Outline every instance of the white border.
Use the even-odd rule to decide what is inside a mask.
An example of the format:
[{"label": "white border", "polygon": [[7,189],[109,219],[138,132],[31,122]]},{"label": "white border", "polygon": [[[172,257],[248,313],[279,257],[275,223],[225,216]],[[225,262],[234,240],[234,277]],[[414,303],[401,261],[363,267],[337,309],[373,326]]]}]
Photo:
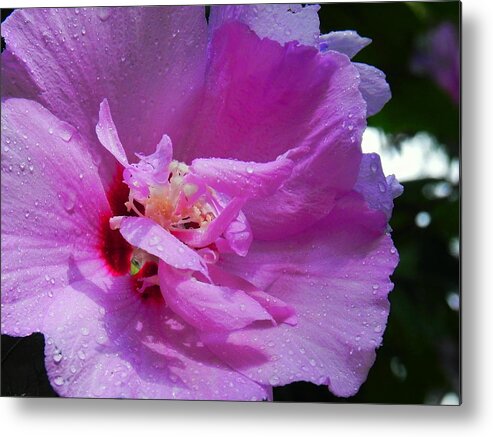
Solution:
[{"label": "white border", "polygon": [[[0,399],[0,426],[4,436],[38,436],[48,432],[51,437],[74,436],[86,436],[90,433],[124,436],[213,436],[254,437],[267,435],[307,437],[318,436],[396,436],[403,437],[420,435],[475,436],[487,435],[488,426],[492,425],[493,366],[492,349],[493,291],[489,286],[492,256],[492,210],[493,198],[489,177],[492,173],[493,155],[492,66],[492,26],[489,2],[482,0],[463,0],[463,253],[463,407],[356,406],[309,404],[254,404],[238,403],[72,400]],[[106,0],[102,2],[78,0],[76,5],[119,5],[179,3],[183,4],[202,3],[196,0],[164,2],[160,0],[138,1]],[[2,0],[2,7],[51,6],[68,5],[66,1]]]}]

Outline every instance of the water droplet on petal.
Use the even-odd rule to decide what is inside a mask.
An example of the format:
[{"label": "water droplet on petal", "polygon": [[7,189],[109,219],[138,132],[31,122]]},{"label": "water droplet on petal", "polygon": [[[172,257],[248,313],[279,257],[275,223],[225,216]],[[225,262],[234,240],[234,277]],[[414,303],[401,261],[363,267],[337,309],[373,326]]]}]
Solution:
[{"label": "water droplet on petal", "polygon": [[105,21],[109,18],[111,14],[111,10],[110,8],[102,7],[100,8],[98,8],[98,16],[101,21]]},{"label": "water droplet on petal", "polygon": [[275,375],[274,375],[269,378],[269,384],[274,385],[279,384],[280,380],[278,379],[280,378]]},{"label": "water droplet on petal", "polygon": [[53,360],[55,363],[59,363],[61,361],[63,357],[61,353],[59,352],[61,351],[56,351],[54,355],[53,356]]},{"label": "water droplet on petal", "polygon": [[62,203],[62,205],[67,212],[71,212],[74,210],[75,206],[75,196],[71,193],[65,192],[63,193],[59,193],[58,196]]},{"label": "water droplet on petal", "polygon": [[54,379],[54,383],[58,386],[62,386],[63,385],[65,381],[64,380],[61,376],[59,376]]}]

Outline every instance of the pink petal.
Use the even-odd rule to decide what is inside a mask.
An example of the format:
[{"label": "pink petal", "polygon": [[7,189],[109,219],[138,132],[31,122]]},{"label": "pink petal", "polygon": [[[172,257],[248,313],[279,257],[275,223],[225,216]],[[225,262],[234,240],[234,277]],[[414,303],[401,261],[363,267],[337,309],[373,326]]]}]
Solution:
[{"label": "pink petal", "polygon": [[211,34],[225,22],[235,20],[240,21],[248,25],[261,38],[268,38],[282,44],[292,41],[298,41],[302,44],[318,47],[319,27],[318,11],[321,7],[317,5],[281,4],[272,4],[266,5],[259,4],[255,5],[222,5],[212,6],[209,21]]},{"label": "pink petal", "polygon": [[150,219],[141,217],[123,217],[121,224],[120,231],[125,240],[133,246],[138,247],[159,258],[171,266],[178,269],[187,269],[197,271],[207,275],[207,268],[204,261],[195,251],[184,244],[170,233]]},{"label": "pink petal", "polygon": [[[233,367],[262,384],[281,385],[300,380],[310,381],[319,384],[327,384],[332,392],[340,396],[353,396],[365,380],[375,357],[375,350],[381,343],[389,310],[387,295],[393,286],[389,279],[397,263],[398,257],[389,236],[384,233],[386,222],[384,214],[369,210],[361,196],[354,193],[340,200],[330,216],[298,236],[275,242],[254,242],[247,256],[242,259],[225,256],[220,266],[244,278],[273,296],[281,299],[295,309],[298,320],[295,326],[283,324],[271,328],[259,327],[246,328],[228,335],[208,334],[203,336],[204,341],[215,353]],[[244,349],[261,352],[269,357],[269,361],[261,362],[239,352]]]},{"label": "pink petal", "polygon": [[2,97],[20,97],[33,100],[36,100],[40,94],[40,90],[30,77],[29,73],[24,64],[20,61],[18,57],[9,50],[7,49],[2,51],[0,56],[1,60],[1,93]]},{"label": "pink petal", "polygon": [[185,274],[177,272],[165,264],[160,262],[159,275],[162,293],[166,302],[172,310],[192,326],[202,331],[229,331],[243,328],[257,320],[272,320],[271,316],[253,299],[242,290],[201,282]]},{"label": "pink petal", "polygon": [[241,256],[245,256],[247,254],[253,240],[253,234],[250,226],[244,214],[241,211],[237,218],[229,225],[224,234],[225,243],[227,243],[227,249]]},{"label": "pink petal", "polygon": [[359,176],[354,188],[355,190],[363,195],[366,201],[372,209],[382,211],[386,216],[390,220],[393,208],[393,199],[402,194],[403,188],[393,176],[385,177],[382,169],[380,157],[374,153],[369,154],[364,154],[361,163]]},{"label": "pink petal", "polygon": [[[193,119],[194,102],[203,78],[206,59],[207,26],[203,7],[184,6],[180,7],[158,7],[62,8],[36,8],[16,10],[2,25],[2,32],[8,49],[24,60],[33,81],[43,92],[39,100],[57,116],[78,128],[96,154],[102,152],[93,129],[97,122],[100,102],[106,97],[110,103],[118,132],[129,156],[133,152],[151,153],[163,134],[167,133],[177,145]],[[111,176],[114,167],[102,165],[101,171]],[[103,164],[112,158],[106,154]]]},{"label": "pink petal", "polygon": [[99,121],[96,127],[96,133],[100,142],[113,156],[123,167],[127,167],[129,163],[124,149],[118,135],[117,129],[113,121],[109,105],[106,98],[100,103],[99,117]]},{"label": "pink petal", "polygon": [[287,304],[280,299],[272,296],[260,290],[256,290],[249,293],[248,295],[253,298],[259,303],[261,304],[274,319],[278,323],[286,323],[290,325],[297,325],[297,320],[296,311],[293,306]]},{"label": "pink petal", "polygon": [[357,177],[361,156],[360,145],[362,133],[366,125],[366,106],[359,90],[359,74],[347,56],[334,52],[321,55],[317,49],[289,43],[283,47],[270,39],[261,39],[239,23],[226,23],[216,31],[210,50],[211,56],[201,110],[194,122],[187,143],[191,146],[185,152],[187,160],[200,157],[232,158],[244,161],[267,162],[295,147],[306,148],[311,152],[298,158],[291,177],[272,197],[251,200],[244,210],[256,238],[272,239],[295,233],[308,227],[328,213],[333,206],[335,196],[352,189]]},{"label": "pink petal", "polygon": [[149,186],[163,185],[168,183],[169,173],[169,167],[172,157],[172,146],[170,138],[165,134],[158,144],[155,152],[147,156],[138,153],[137,156],[140,160],[138,163],[127,166],[123,174],[125,183],[131,188],[133,196],[140,201],[145,200],[149,195]]},{"label": "pink petal", "polygon": [[297,322],[296,312],[294,308],[278,298],[276,298],[263,291],[259,290],[252,284],[244,279],[229,272],[215,265],[210,265],[209,270],[210,276],[215,284],[232,288],[238,288],[247,292],[249,297],[253,298],[272,316],[277,323],[285,323],[295,325]]},{"label": "pink petal", "polygon": [[207,159],[196,159],[192,162],[191,169],[194,173],[205,181],[207,185],[211,186],[221,193],[231,196],[249,198],[264,197],[274,194],[284,182],[288,179],[292,172],[294,165],[293,161],[283,157],[278,158],[280,159],[266,163],[244,162],[235,160],[211,158]]},{"label": "pink petal", "polygon": [[49,307],[60,295],[67,283],[69,262],[83,264],[85,271],[94,274],[104,269],[99,260],[100,217],[110,213],[110,209],[95,167],[82,140],[73,127],[59,120],[39,104],[32,101],[20,99],[8,99],[2,103],[2,176],[1,180],[2,218],[2,333],[19,336],[39,331],[41,322]]},{"label": "pink petal", "polygon": [[350,30],[345,31],[336,31],[320,36],[320,50],[325,51],[330,50],[337,51],[346,55],[350,58],[354,57],[358,52],[371,43],[371,38],[361,37],[357,32]]},{"label": "pink petal", "polygon": [[229,368],[207,350],[190,327],[161,303],[143,301],[140,295],[134,291],[128,277],[115,277],[90,281],[81,279],[68,286],[59,300],[50,309],[44,321],[46,367],[51,384],[60,395],[70,397],[182,399],[261,400],[269,396],[268,390]]},{"label": "pink petal", "polygon": [[389,85],[386,80],[385,74],[380,70],[370,65],[359,63],[354,63],[360,74],[360,80],[361,82],[359,88],[367,104],[367,116],[373,115],[379,112],[383,107],[391,98],[391,93]]}]

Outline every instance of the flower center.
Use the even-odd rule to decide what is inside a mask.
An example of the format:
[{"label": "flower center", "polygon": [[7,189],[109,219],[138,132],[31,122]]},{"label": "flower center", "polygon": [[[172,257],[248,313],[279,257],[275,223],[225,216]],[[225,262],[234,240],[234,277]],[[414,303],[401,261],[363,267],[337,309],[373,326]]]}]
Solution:
[{"label": "flower center", "polygon": [[140,216],[150,218],[164,228],[170,231],[181,229],[203,229],[217,217],[217,210],[210,202],[214,193],[211,188],[200,187],[191,174],[187,165],[177,161],[172,161],[168,167],[169,176],[166,183],[148,186],[149,193],[147,197],[136,200],[131,191],[126,204],[128,211],[132,210]]}]

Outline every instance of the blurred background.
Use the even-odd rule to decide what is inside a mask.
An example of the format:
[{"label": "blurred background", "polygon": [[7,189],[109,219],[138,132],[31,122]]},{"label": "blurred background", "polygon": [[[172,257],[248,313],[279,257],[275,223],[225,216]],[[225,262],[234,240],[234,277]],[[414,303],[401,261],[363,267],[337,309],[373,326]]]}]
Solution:
[{"label": "blurred background", "polygon": [[[396,200],[392,220],[393,238],[401,259],[393,277],[395,287],[390,296],[391,310],[383,345],[377,352],[377,359],[367,379],[356,396],[347,399],[332,396],[326,388],[307,383],[296,383],[274,389],[275,401],[368,403],[455,404],[460,403],[460,169],[460,3],[456,1],[445,2],[323,3],[319,13],[322,33],[337,30],[355,30],[361,35],[372,39],[373,43],[361,51],[353,60],[375,66],[385,72],[392,91],[392,99],[380,113],[370,118],[363,142],[363,152],[378,152],[381,156],[385,174],[395,174],[404,187],[404,194]],[[41,333],[22,339],[2,335],[2,357],[1,396],[56,396],[46,377],[43,361],[44,340]],[[2,21],[12,12],[7,9],[1,9]]]}]

